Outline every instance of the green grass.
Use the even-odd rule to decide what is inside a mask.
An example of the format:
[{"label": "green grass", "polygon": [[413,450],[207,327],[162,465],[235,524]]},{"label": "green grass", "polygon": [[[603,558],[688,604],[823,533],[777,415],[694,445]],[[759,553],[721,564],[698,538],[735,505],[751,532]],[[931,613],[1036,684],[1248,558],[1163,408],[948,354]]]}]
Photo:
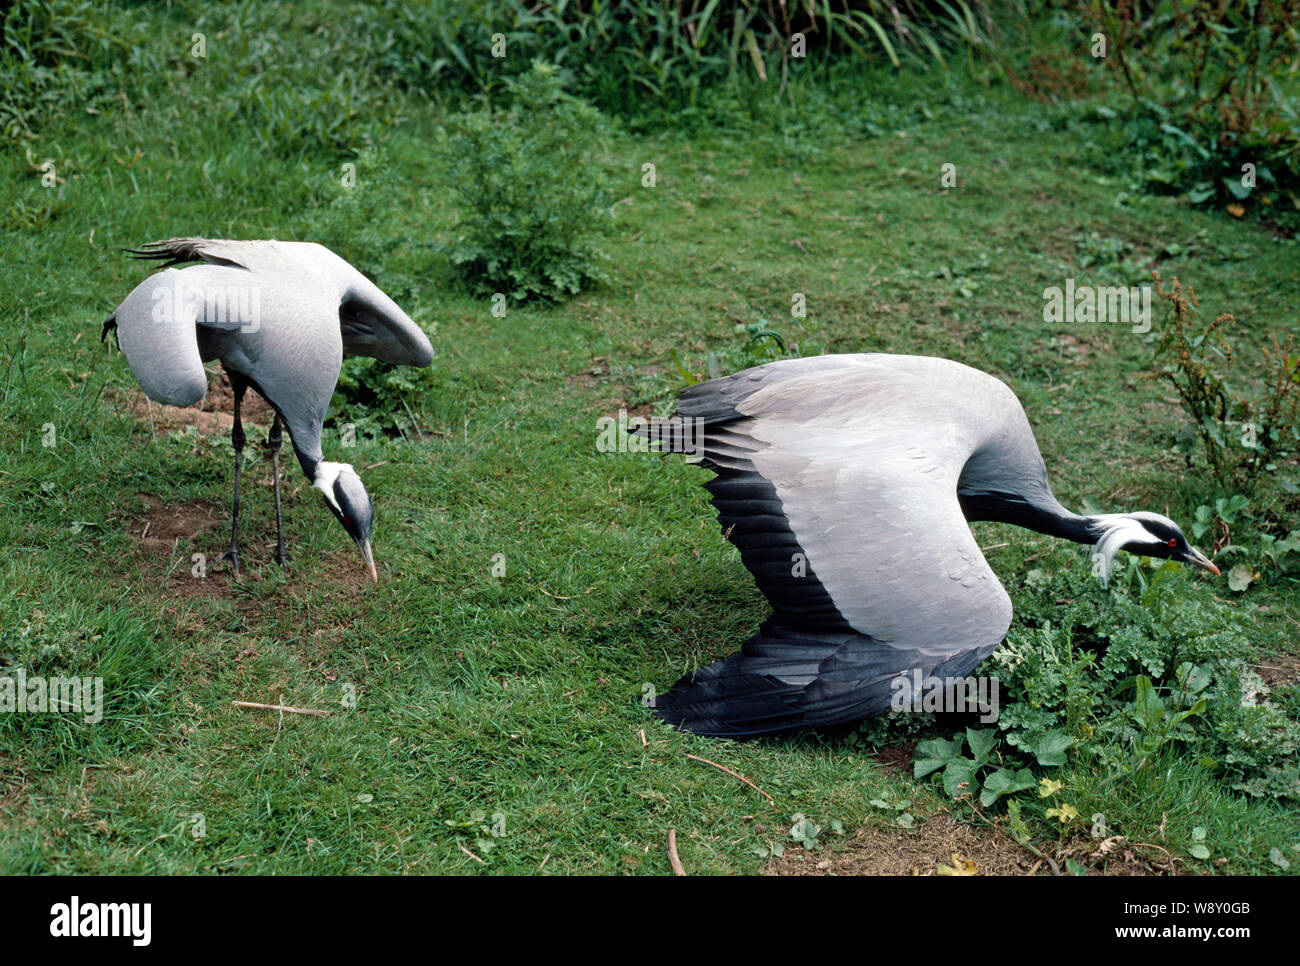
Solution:
[{"label": "green grass", "polygon": [[[1184,523],[1214,492],[1170,451],[1182,415],[1166,389],[1142,377],[1154,344],[1123,329],[1055,329],[1042,322],[1042,289],[1104,270],[1078,268],[1082,234],[1125,240],[1143,265],[1196,284],[1205,313],[1235,312],[1245,350],[1293,329],[1299,287],[1294,244],[1171,199],[1136,197],[1077,162],[1081,132],[1003,92],[869,76],[872,100],[822,103],[794,129],[794,114],[705,137],[618,137],[605,145],[610,165],[625,173],[607,285],[556,309],[512,308],[503,319],[458,290],[431,246],[452,237],[436,106],[377,91],[375,115],[353,119],[359,141],[379,144],[386,177],[353,189],[370,192],[366,235],[331,241],[343,255],[370,266],[365,238],[394,238],[376,277],[435,338],[435,378],[411,403],[426,438],[325,443],[326,456],[358,465],[376,503],[377,588],[360,586],[356,552],[291,464],[285,514],[294,568],[285,576],[268,562],[273,533],[266,458],[250,454],[244,535],[251,559],[242,587],[184,598],[160,587],[169,565],[222,549],[221,529],[163,556],[143,552],[125,525],[145,512],[145,498],[228,505],[231,449],[225,436],[160,438],[121,410],[120,391],[134,385],[124,359],[98,343],[99,322],[145,273],[117,249],[171,234],[314,239],[329,230],[342,160],[332,133],[310,133],[290,151],[267,150],[268,130],[215,105],[250,78],[222,66],[222,19],[256,16],[239,5],[206,13],[211,58],[197,78],[172,63],[126,108],[52,119],[31,144],[33,158],[54,157],[65,183],[52,190],[15,150],[0,169],[0,517],[0,635],[35,627],[69,669],[104,676],[109,714],[98,727],[51,715],[0,722],[0,872],[665,873],[669,827],[691,872],[752,873],[763,864],[754,847],[784,839],[794,813],[853,826],[881,819],[870,801],[890,786],[929,812],[948,806],[931,790],[882,771],[854,733],[731,744],[676,733],[640,706],[644,683],[663,690],[683,671],[731,652],[765,615],[765,606],[707,504],[703,470],[659,457],[596,453],[596,420],[624,405],[666,408],[677,383],[672,355],[702,372],[709,352],[735,353],[737,324],[766,319],[806,351],[893,351],[946,355],[1007,378],[1026,406],[1062,502],[1165,512]],[[1219,872],[1274,872],[1267,853],[1300,841],[1300,810],[1231,794],[1194,763],[1172,762],[1128,782],[1097,788],[1082,765],[1070,774],[1080,808],[1106,812],[1125,836],[1185,855],[1191,827],[1206,825]],[[991,561],[1017,603],[1032,597],[1025,570],[1088,567],[1075,548],[1023,530],[979,524]],[[1261,654],[1295,653],[1295,584],[1255,588],[1239,600]],[[279,26],[292,53],[280,76],[312,63],[311,16]],[[181,10],[131,9],[159,27],[156,52],[190,32]],[[459,847],[481,852],[469,815],[503,816],[506,831],[480,865]],[[332,709],[328,719],[237,710],[234,699]],[[776,797],[777,807],[715,770],[686,759],[688,752],[728,764]],[[807,295],[808,317],[797,324],[788,315],[792,292]],[[960,186],[943,192],[939,167],[955,163]],[[658,165],[658,187],[639,187],[644,162]],[[1226,585],[1199,582],[1189,594],[1228,596]],[[57,427],[57,446],[40,445],[45,423]]]}]

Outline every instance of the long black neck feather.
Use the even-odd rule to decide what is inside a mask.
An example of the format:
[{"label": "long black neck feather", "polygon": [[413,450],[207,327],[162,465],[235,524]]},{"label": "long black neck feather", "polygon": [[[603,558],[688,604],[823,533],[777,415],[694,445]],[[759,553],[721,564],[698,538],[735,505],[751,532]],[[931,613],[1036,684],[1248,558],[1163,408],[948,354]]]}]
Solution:
[{"label": "long black neck feather", "polygon": [[1011,493],[991,491],[958,491],[958,498],[967,521],[991,521],[1009,523],[1052,536],[1067,539],[1084,544],[1096,544],[1099,535],[1091,526],[1088,518],[1072,513],[1054,501],[1044,506],[1031,504],[1024,497]]}]

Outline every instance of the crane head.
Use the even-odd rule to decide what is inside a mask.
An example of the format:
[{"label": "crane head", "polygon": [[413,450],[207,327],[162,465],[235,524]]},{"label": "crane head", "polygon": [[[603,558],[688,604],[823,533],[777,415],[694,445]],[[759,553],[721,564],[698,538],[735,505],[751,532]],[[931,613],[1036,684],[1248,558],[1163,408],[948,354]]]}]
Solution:
[{"label": "crane head", "polygon": [[373,516],[373,507],[366,488],[351,465],[324,461],[318,464],[313,486],[322,492],[327,505],[360,549],[373,581],[377,582],[377,572],[373,559],[369,539]]},{"label": "crane head", "polygon": [[1190,545],[1181,530],[1172,520],[1154,512],[1140,511],[1126,514],[1107,514],[1089,518],[1092,530],[1098,534],[1094,556],[1100,563],[1102,578],[1108,577],[1116,553],[1121,549],[1132,553],[1155,558],[1170,559],[1203,569],[1218,577],[1220,569],[1198,550]]}]

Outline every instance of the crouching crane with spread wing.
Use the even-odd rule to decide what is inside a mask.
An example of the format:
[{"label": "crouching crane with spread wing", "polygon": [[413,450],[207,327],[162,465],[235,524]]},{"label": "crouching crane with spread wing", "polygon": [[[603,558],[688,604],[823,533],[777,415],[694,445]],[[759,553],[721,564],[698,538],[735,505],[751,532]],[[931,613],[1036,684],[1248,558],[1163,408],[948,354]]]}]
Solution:
[{"label": "crouching crane with spread wing", "polygon": [[703,464],[717,475],[706,484],[724,530],[775,611],[735,655],[688,674],[656,702],[656,714],[677,726],[704,735],[739,737],[848,723],[889,710],[893,681],[918,669],[939,679],[966,676],[999,645],[1011,624],[1012,602],[985,560],[968,525],[971,521],[1002,521],[1095,547],[1094,560],[1105,577],[1118,550],[1176,560],[1219,574],[1217,567],[1189,544],[1173,521],[1151,512],[1081,516],[1064,509],[1052,494],[1041,455],[1022,406],[1004,382],[948,359],[880,354],[824,356],[775,362],[682,390],[677,411],[684,426],[640,427],[632,431],[661,439],[669,451],[688,452],[701,440]]}]

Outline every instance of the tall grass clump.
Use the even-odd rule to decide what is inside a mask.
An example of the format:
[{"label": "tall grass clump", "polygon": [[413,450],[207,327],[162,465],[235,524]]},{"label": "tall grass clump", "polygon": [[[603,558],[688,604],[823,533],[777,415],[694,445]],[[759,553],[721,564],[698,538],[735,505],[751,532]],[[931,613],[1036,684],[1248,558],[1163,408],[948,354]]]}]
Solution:
[{"label": "tall grass clump", "polygon": [[384,0],[362,14],[366,33],[377,38],[376,71],[402,88],[434,95],[442,92],[491,93],[501,89],[510,75],[537,58],[566,68],[574,76],[573,93],[630,124],[659,121],[700,107],[723,87],[782,91],[794,72],[823,71],[834,63],[886,61],[897,67],[909,58],[946,67],[945,50],[988,42],[997,29],[984,0],[732,0],[623,0],[614,2],[426,0],[419,4]]},{"label": "tall grass clump", "polygon": [[[1091,62],[1128,96],[1131,106],[1122,122],[1112,110],[1106,118],[1114,135],[1097,143],[1098,156],[1129,160],[1131,169],[1149,190],[1185,193],[1194,204],[1218,207],[1239,218],[1250,210],[1290,230],[1300,229],[1300,0],[1254,0],[1227,4],[1214,0],[1137,4],[1127,0],[1079,0],[1069,6],[1077,20],[1081,62]],[[1106,38],[1104,55],[1095,52],[1098,35]]]},{"label": "tall grass clump", "polygon": [[44,119],[75,109],[84,109],[110,89],[112,73],[124,64],[132,47],[131,38],[104,24],[102,14],[91,0],[15,0],[0,6],[0,110],[0,128],[10,141],[31,139]]}]

